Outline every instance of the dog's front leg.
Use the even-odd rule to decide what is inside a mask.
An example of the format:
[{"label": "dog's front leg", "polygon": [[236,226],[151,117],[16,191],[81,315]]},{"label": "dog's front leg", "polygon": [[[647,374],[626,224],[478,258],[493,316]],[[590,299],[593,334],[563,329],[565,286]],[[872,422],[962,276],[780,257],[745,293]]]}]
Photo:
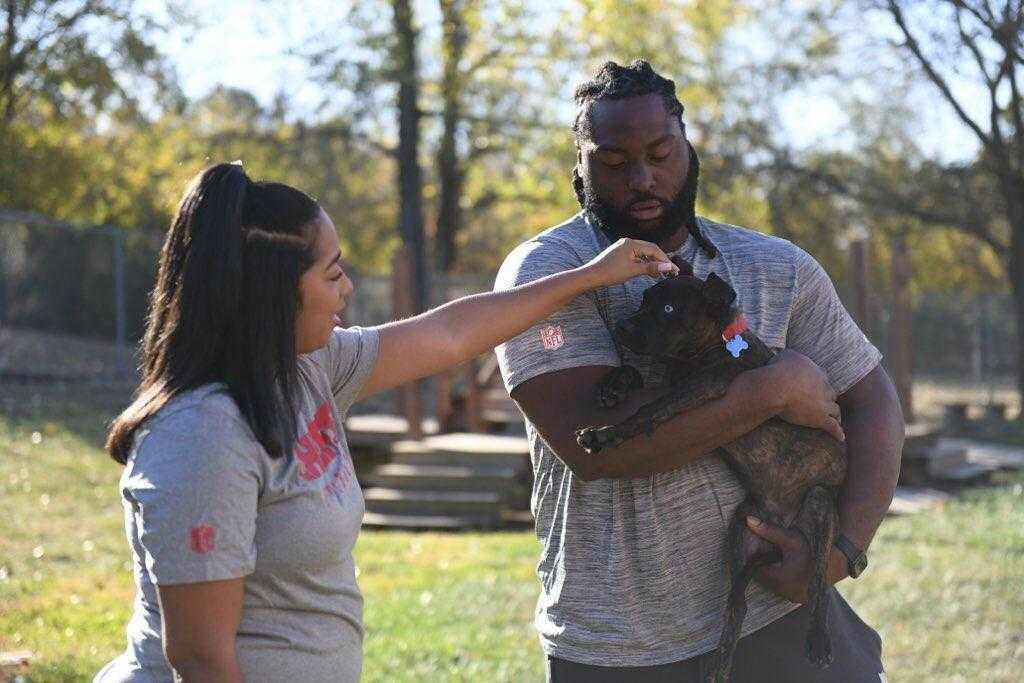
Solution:
[{"label": "dog's front leg", "polygon": [[631,416],[617,425],[597,427],[587,427],[576,432],[577,442],[588,453],[593,454],[607,448],[612,448],[640,434],[651,434],[657,427],[684,412],[725,395],[733,377],[715,377],[707,376],[674,388],[666,395],[641,407]]},{"label": "dog's front leg", "polygon": [[610,371],[598,384],[595,394],[595,399],[598,406],[605,409],[610,409],[623,403],[632,391],[643,388],[643,380],[638,370],[632,366],[624,365]]}]

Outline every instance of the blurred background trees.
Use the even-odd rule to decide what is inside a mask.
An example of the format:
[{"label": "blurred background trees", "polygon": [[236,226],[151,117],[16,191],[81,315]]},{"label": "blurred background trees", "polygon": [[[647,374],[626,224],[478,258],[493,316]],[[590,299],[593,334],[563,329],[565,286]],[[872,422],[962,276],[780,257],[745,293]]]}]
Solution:
[{"label": "blurred background trees", "polygon": [[[107,225],[131,233],[159,235],[169,220],[186,178],[214,161],[242,159],[251,174],[290,182],[315,194],[336,221],[347,260],[361,273],[387,274],[396,250],[403,247],[420,275],[492,274],[509,247],[578,210],[568,179],[575,155],[570,130],[573,88],[606,59],[646,58],[677,83],[690,134],[704,161],[700,210],[710,217],[790,238],[820,259],[843,289],[860,277],[887,291],[904,253],[909,297],[940,291],[1012,297],[1018,337],[1024,324],[1024,47],[1024,10],[1020,1],[912,0],[824,0],[794,4],[775,0],[712,0],[512,2],[508,0],[364,0],[323,6],[297,1],[258,5],[275,17],[310,16],[283,52],[307,65],[303,83],[316,85],[317,101],[296,97],[300,83],[282,82],[270,99],[225,82],[187,96],[172,38],[226,30],[205,18],[201,2],[150,3],[125,0],[7,0],[0,4],[0,208],[35,212],[81,225]],[[866,244],[865,272],[853,272],[850,244]],[[150,241],[125,242],[130,253]]]}]

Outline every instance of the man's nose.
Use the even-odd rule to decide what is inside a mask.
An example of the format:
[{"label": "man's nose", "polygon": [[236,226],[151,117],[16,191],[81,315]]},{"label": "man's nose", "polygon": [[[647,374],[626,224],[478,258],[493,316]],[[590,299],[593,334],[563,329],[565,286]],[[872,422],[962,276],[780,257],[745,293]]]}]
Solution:
[{"label": "man's nose", "polygon": [[634,164],[630,170],[630,174],[628,180],[630,190],[640,193],[651,193],[654,188],[654,176],[653,169],[647,164],[642,162]]}]

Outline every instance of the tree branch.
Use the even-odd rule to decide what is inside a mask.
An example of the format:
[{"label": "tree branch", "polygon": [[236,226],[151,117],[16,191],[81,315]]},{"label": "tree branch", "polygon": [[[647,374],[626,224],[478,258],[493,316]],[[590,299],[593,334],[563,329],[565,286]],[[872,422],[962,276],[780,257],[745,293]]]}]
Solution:
[{"label": "tree branch", "polygon": [[980,10],[970,5],[962,0],[950,0],[951,4],[961,10],[966,11],[976,18],[982,24],[991,31],[995,28],[996,21],[995,17],[990,8],[987,4],[984,5],[987,16],[983,15]]},{"label": "tree branch", "polygon": [[973,36],[967,33],[962,21],[961,10],[958,8],[956,12],[956,20],[959,34],[962,42],[972,54],[979,69],[990,91],[994,91],[998,84],[998,78],[993,78],[989,76],[985,59],[978,46],[976,40],[976,35]]},{"label": "tree branch", "polygon": [[955,111],[957,115],[975,134],[985,148],[996,154],[1001,153],[977,123],[967,114],[953,95],[946,81],[936,70],[929,59],[924,55],[918,43],[907,26],[903,13],[896,0],[887,0],[887,5],[893,18],[904,37],[906,46],[916,58],[928,77]]},{"label": "tree branch", "polygon": [[[928,224],[947,226],[964,232],[980,240],[992,248],[998,255],[1005,256],[1010,248],[993,235],[981,221],[968,219],[962,216],[931,210],[918,206],[912,198],[893,193],[889,194],[881,192],[869,186],[855,189],[833,174],[826,171],[802,167],[786,159],[778,159],[761,170],[784,171],[803,179],[822,185],[828,190],[847,197],[865,205],[877,206],[890,213],[911,217]],[[972,210],[971,215],[980,215]]]}]

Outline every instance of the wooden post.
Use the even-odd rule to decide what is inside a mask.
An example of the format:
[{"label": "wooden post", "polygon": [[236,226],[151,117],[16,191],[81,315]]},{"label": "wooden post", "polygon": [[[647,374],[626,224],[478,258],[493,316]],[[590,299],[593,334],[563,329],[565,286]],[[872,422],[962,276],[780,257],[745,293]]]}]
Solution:
[{"label": "wooden post", "polygon": [[115,338],[117,346],[123,348],[126,344],[126,314],[125,291],[125,268],[124,235],[121,231],[113,232],[114,276]]},{"label": "wooden post", "polygon": [[889,338],[889,364],[893,372],[895,385],[900,399],[905,421],[909,423],[914,420],[913,396],[913,365],[911,301],[909,287],[912,271],[905,237],[902,233],[893,236],[890,241],[891,261],[892,314]]},{"label": "wooden post", "polygon": [[[412,315],[415,310],[415,301],[412,296],[413,282],[411,262],[408,248],[404,246],[396,250],[393,261],[392,276],[392,317],[396,319]],[[398,394],[399,411],[407,421],[407,438],[415,440],[423,439],[422,422],[422,406],[418,382],[410,382],[400,386]]]},{"label": "wooden post", "polygon": [[852,312],[855,320],[865,334],[869,333],[870,323],[868,305],[868,238],[856,238],[851,241],[849,246],[850,274],[853,295]]}]

